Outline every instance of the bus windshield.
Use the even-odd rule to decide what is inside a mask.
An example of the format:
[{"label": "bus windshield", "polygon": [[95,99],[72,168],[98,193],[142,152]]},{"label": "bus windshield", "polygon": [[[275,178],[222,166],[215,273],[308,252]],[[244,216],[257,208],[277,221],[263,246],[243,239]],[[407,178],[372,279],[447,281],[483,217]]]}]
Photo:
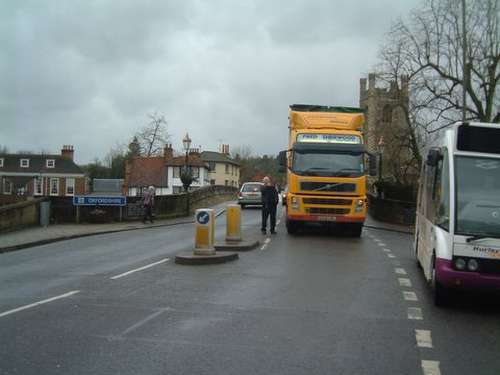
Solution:
[{"label": "bus windshield", "polygon": [[333,152],[310,152],[312,153],[294,152],[293,169],[294,173],[303,175],[320,176],[357,177],[364,175],[363,154],[331,153]]},{"label": "bus windshield", "polygon": [[500,236],[500,159],[473,157],[457,156],[455,160],[456,180],[456,201],[457,205],[456,222],[456,234],[469,235]]}]

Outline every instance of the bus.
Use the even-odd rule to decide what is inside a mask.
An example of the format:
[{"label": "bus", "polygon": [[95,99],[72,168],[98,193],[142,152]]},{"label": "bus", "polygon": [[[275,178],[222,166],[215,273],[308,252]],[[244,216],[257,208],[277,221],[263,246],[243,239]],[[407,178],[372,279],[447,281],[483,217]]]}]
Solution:
[{"label": "bus", "polygon": [[417,261],[433,290],[435,305],[440,306],[447,304],[451,289],[500,291],[500,124],[458,122],[440,131],[435,144],[426,153],[420,178],[414,244],[414,249]]}]

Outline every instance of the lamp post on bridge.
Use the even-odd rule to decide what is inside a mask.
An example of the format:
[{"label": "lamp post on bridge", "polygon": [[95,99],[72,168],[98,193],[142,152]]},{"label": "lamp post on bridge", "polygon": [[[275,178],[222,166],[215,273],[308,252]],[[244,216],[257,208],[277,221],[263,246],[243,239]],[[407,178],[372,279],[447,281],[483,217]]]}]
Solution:
[{"label": "lamp post on bridge", "polygon": [[383,183],[383,168],[382,170],[383,164],[383,154],[385,146],[383,136],[380,136],[377,146],[377,149],[379,157],[379,172],[378,183],[378,187],[377,191],[380,198],[383,198],[382,181]]},{"label": "lamp post on bridge", "polygon": [[191,142],[191,138],[190,140],[189,136],[187,132],[183,140],[183,147],[185,151],[185,158],[184,167],[180,177],[186,194],[186,210],[188,217],[190,211],[189,192],[189,188],[193,180],[193,179],[189,165],[189,153]]}]

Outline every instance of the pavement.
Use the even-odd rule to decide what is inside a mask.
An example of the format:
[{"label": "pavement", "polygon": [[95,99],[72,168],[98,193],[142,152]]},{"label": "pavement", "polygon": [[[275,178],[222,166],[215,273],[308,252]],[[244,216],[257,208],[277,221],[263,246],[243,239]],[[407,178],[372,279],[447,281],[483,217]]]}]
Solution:
[{"label": "pavement", "polygon": [[[190,217],[180,217],[173,219],[156,220],[153,224],[148,223],[144,224],[140,221],[136,222],[123,222],[96,224],[56,224],[45,227],[31,227],[11,232],[0,234],[0,253],[12,251],[40,245],[69,239],[101,234],[161,227],[192,223],[195,221]],[[226,206],[235,201],[230,201],[209,207],[215,209],[217,217],[225,211]]]}]

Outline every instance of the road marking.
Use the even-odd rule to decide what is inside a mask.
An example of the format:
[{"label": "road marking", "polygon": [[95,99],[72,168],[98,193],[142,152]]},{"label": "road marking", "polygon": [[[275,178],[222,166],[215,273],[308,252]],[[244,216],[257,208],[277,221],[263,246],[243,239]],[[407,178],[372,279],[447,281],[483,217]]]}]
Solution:
[{"label": "road marking", "polygon": [[403,275],[407,275],[406,271],[404,270],[406,269],[400,268],[395,268],[395,273],[398,274]]},{"label": "road marking", "polygon": [[429,330],[420,330],[416,329],[415,331],[417,344],[418,347],[429,348],[433,348],[431,335],[431,331]]},{"label": "road marking", "polygon": [[376,242],[381,242],[379,239],[375,238],[372,239]]},{"label": "road marking", "polygon": [[395,258],[397,257],[392,254],[388,253],[387,252],[387,256],[390,258]]},{"label": "road marking", "polygon": [[134,269],[118,275],[116,275],[110,278],[110,279],[115,280],[133,273],[147,269],[159,264],[169,261],[169,258],[166,258],[161,260],[144,266],[136,269]]},{"label": "road marking", "polygon": [[266,238],[264,242],[264,243],[260,249],[260,250],[264,250],[267,247],[271,240],[270,238]]},{"label": "road marking", "polygon": [[391,250],[387,248],[384,248],[383,251],[386,252],[391,252]]},{"label": "road marking", "polygon": [[68,297],[76,294],[80,292],[79,290],[75,290],[64,294],[47,299],[23,306],[10,310],[0,313],[0,317],[3,317],[20,311],[35,307],[44,304],[60,299]]},{"label": "road marking", "polygon": [[422,313],[421,308],[415,307],[410,307],[409,306],[407,316],[408,314],[408,319],[413,320],[423,320],[423,316]]},{"label": "road marking", "polygon": [[142,326],[151,320],[155,318],[165,312],[169,310],[169,308],[165,308],[155,312],[151,314],[145,318],[134,324],[122,332],[120,336],[123,336],[138,328]]},{"label": "road marking", "polygon": [[401,262],[394,260],[392,261],[394,266],[400,266],[401,264]]},{"label": "road marking", "polygon": [[410,279],[406,278],[398,278],[398,279],[400,286],[407,287],[412,287],[412,285]]},{"label": "road marking", "polygon": [[406,301],[418,301],[418,299],[416,293],[411,291],[403,291],[403,296]]},{"label": "road marking", "polygon": [[423,360],[422,359],[421,364],[424,375],[441,375],[441,373],[439,367],[440,364],[439,361],[435,361]]},{"label": "road marking", "polygon": [[386,247],[388,245],[384,244],[386,243],[380,242],[377,244],[382,247]]},{"label": "road marking", "polygon": [[278,225],[280,224],[281,220],[279,220],[275,223]]}]

